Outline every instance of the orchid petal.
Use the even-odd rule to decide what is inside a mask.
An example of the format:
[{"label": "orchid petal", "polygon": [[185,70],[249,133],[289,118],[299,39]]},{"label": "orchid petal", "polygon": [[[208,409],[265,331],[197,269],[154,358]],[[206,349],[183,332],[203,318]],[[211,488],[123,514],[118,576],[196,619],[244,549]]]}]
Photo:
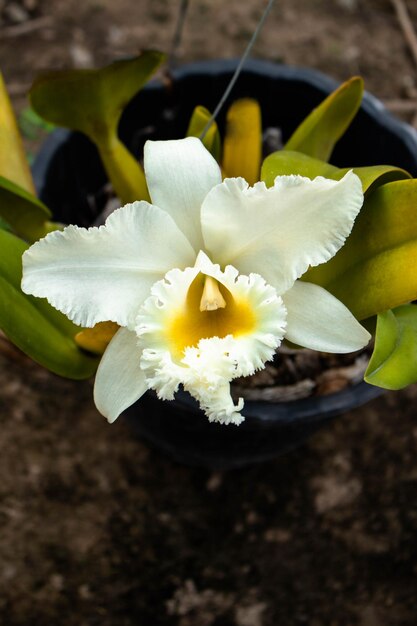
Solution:
[{"label": "orchid petal", "polygon": [[352,352],[363,348],[372,337],[343,304],[327,291],[321,287],[311,283],[296,281],[291,289],[282,297],[288,313],[286,338],[296,344],[318,351],[342,353]]},{"label": "orchid petal", "polygon": [[221,172],[216,161],[204,147],[200,140],[194,137],[189,137],[183,140],[169,141],[146,141],[144,152],[144,162],[147,184],[153,203],[169,213],[181,230],[186,236],[197,253],[203,246],[200,219],[200,210],[204,199],[210,190],[222,181]]},{"label": "orchid petal", "polygon": [[94,390],[94,398],[97,409],[107,418],[110,423],[114,422],[121,412],[130,406],[144,394],[147,388],[144,374],[141,370],[139,364],[141,356],[141,351],[138,346],[138,340],[135,333],[122,327],[112,339],[101,360],[96,376]]},{"label": "orchid petal", "polygon": [[227,179],[208,194],[202,206],[202,229],[206,248],[211,256],[221,265],[232,264],[243,274],[258,273],[282,295],[308,268],[325,262],[335,255],[351,231],[355,219],[362,205],[363,197],[360,179],[349,171],[340,182],[318,177],[313,180],[299,176],[280,176],[276,178],[274,186],[268,189],[263,182],[251,187],[241,178]]},{"label": "orchid petal", "polygon": [[61,232],[55,231],[33,245],[23,256],[24,271],[22,288],[25,293],[47,298],[50,304],[65,314],[78,325],[90,328],[100,321],[113,321],[122,326],[133,327],[139,307],[149,294],[151,286],[173,267],[186,267],[194,262],[195,256],[189,243],[168,214],[144,201],[127,205],[110,215],[104,226],[87,229],[70,226]]}]

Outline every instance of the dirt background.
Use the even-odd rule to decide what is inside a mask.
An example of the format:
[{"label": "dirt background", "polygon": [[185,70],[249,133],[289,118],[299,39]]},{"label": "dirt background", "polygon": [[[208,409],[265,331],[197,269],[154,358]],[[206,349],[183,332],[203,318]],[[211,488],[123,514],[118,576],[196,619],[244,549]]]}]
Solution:
[{"label": "dirt background", "polygon": [[[417,553],[417,425],[415,417],[416,388],[387,395],[339,419],[301,449],[262,466],[222,474],[178,466],[133,438],[123,419],[109,427],[92,405],[91,382],[75,383],[56,378],[1,342],[0,359],[0,624],[7,626],[278,626],[412,626],[416,625]],[[24,95],[36,71],[54,67],[97,65],[148,46],[169,50],[178,3],[159,0],[42,0],[0,1],[0,62],[18,111],[25,107]],[[413,120],[417,106],[417,69],[389,0],[278,0],[254,52],[259,57],[317,68],[341,80],[361,72],[368,89]],[[260,15],[260,0],[192,0],[179,60],[239,56]],[[417,29],[417,1],[406,0],[414,24]]]}]

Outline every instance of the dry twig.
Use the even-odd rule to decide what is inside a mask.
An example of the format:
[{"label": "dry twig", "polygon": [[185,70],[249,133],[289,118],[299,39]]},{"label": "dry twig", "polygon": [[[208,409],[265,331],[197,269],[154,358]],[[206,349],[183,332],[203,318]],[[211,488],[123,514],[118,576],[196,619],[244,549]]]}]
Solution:
[{"label": "dry twig", "polygon": [[41,29],[50,25],[52,21],[52,16],[45,16],[29,20],[23,23],[11,26],[1,28],[1,39],[9,39],[28,34],[34,31]]},{"label": "dry twig", "polygon": [[22,96],[27,94],[30,88],[30,84],[28,83],[9,83],[7,86],[7,90],[10,96],[16,96],[14,97]]},{"label": "dry twig", "polygon": [[384,100],[384,104],[387,109],[394,113],[412,113],[417,111],[417,100],[394,99],[392,100]]},{"label": "dry twig", "polygon": [[412,23],[406,6],[403,0],[391,0],[392,4],[395,9],[397,16],[398,20],[403,31],[403,33],[416,64],[417,66],[417,36]]}]

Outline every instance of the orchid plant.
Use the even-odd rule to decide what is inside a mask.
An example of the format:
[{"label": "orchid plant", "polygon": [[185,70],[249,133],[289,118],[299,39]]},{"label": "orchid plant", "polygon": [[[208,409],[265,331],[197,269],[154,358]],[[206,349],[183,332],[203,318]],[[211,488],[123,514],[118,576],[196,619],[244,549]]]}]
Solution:
[{"label": "orchid plant", "polygon": [[181,384],[195,398],[210,421],[238,425],[242,420],[243,399],[234,404],[229,385],[236,377],[251,376],[273,358],[283,341],[315,350],[342,353],[360,350],[375,336],[375,349],[365,378],[386,388],[399,388],[417,380],[417,361],[409,350],[417,341],[417,315],[411,302],[417,295],[417,280],[408,269],[414,261],[417,232],[409,228],[417,186],[406,171],[390,166],[339,169],[328,163],[334,145],[349,126],[360,105],[363,89],[362,79],[353,78],[328,97],[295,131],[282,150],[261,159],[261,112],[255,100],[236,101],[229,110],[223,142],[215,121],[200,140],[211,114],[201,106],[195,110],[184,139],[146,142],[143,169],[116,136],[121,110],[161,63],[162,56],[154,52],[98,70],[57,72],[37,79],[30,94],[33,108],[48,121],[86,132],[97,146],[114,189],[124,206],[112,213],[101,227],[64,226],[50,222],[50,211],[36,198],[4,86],[0,93],[7,116],[0,118],[1,130],[8,140],[0,150],[0,271],[0,326],[8,337],[33,358],[58,374],[76,378],[89,377],[97,368],[94,395],[97,408],[111,422],[150,388],[163,400],[171,400]]},{"label": "orchid plant", "polygon": [[364,201],[360,179],[350,172],[340,181],[279,175],[269,190],[262,181],[251,188],[243,178],[222,178],[218,164],[196,137],[175,141],[148,142],[145,146],[145,173],[152,204],[142,201],[126,205],[109,216],[104,227],[85,229],[72,226],[50,234],[23,253],[23,292],[45,298],[78,325],[89,327],[110,320],[121,326],[105,351],[96,375],[95,396],[96,406],[111,422],[150,387],[164,400],[172,399],[180,384],[196,398],[211,421],[240,424],[243,400],[234,405],[229,392],[231,379],[251,375],[273,357],[284,336],[296,344],[324,351],[349,352],[364,347],[371,337],[338,299],[317,285],[296,280],[309,268],[329,260],[343,244]]}]

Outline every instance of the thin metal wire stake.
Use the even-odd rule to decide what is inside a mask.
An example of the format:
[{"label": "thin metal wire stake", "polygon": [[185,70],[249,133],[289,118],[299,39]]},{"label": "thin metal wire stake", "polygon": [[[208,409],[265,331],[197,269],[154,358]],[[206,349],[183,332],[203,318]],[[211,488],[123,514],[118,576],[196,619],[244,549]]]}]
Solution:
[{"label": "thin metal wire stake", "polygon": [[182,38],[184,25],[189,4],[189,0],[181,0],[175,31],[173,38],[170,52],[168,58],[168,71],[171,72],[176,65],[177,59],[177,54]]},{"label": "thin metal wire stake", "polygon": [[227,87],[215,109],[211,117],[204,128],[199,138],[203,140],[206,134],[222,108],[239,76],[244,64],[250,53],[263,26],[274,4],[275,0],[269,0],[267,5],[261,18],[245,50]]}]

